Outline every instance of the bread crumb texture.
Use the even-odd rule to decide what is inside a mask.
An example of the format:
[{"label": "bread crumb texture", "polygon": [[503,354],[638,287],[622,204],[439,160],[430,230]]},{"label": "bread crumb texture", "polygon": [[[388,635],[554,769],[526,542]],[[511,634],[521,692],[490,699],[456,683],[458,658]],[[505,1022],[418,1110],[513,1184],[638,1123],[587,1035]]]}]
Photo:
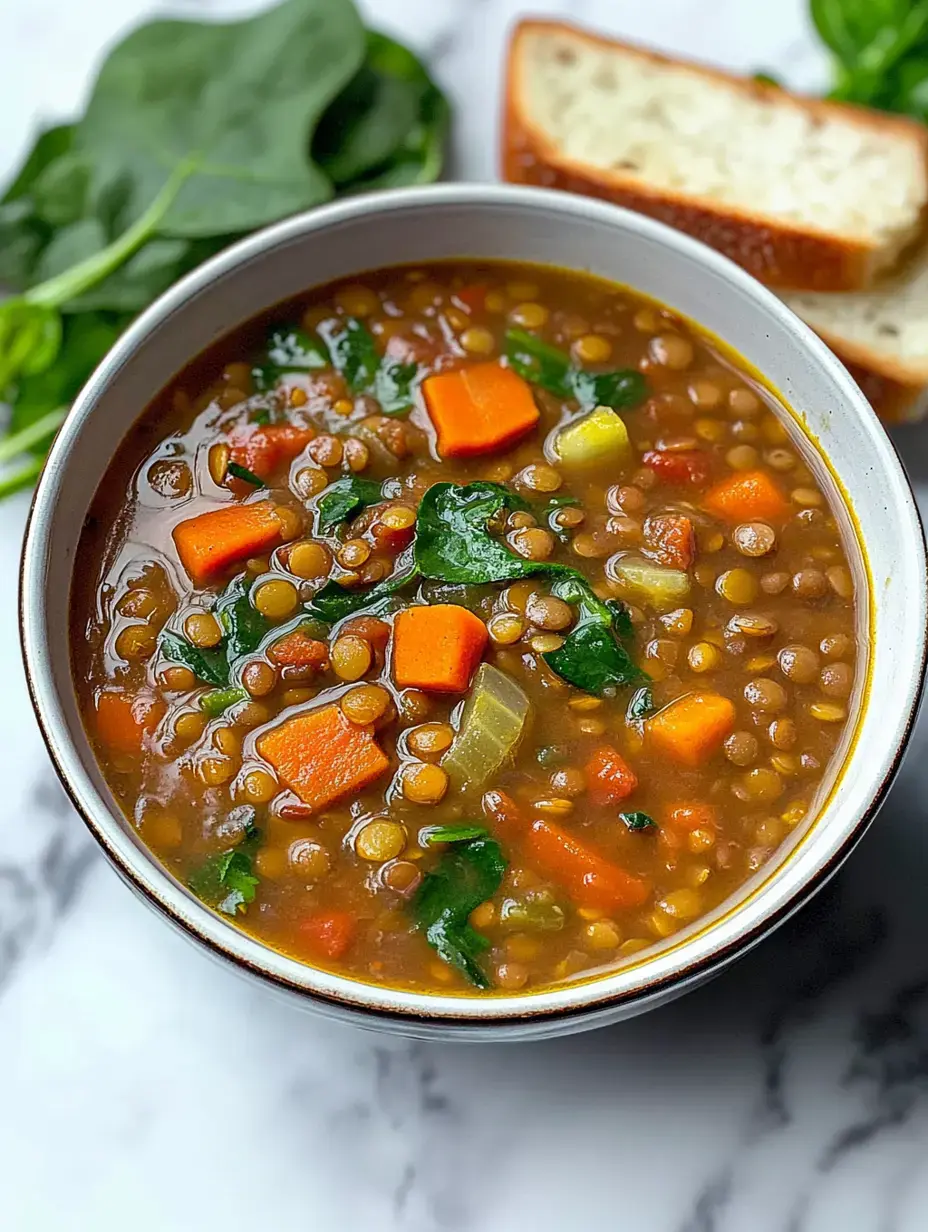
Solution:
[{"label": "bread crumb texture", "polygon": [[638,52],[602,44],[570,32],[526,28],[521,35],[519,89],[525,119],[562,157],[626,179],[639,179],[648,190],[701,198],[718,206],[879,247],[896,249],[913,235],[926,197],[925,147],[912,132],[876,123],[837,108],[817,108],[779,92],[758,90],[687,65],[662,63]]}]

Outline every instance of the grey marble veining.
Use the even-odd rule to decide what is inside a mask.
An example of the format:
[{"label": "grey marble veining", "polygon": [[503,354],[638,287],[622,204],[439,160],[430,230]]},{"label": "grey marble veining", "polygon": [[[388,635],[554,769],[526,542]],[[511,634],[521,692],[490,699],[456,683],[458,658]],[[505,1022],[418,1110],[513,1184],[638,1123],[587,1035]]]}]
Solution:
[{"label": "grey marble veining", "polygon": [[[0,607],[0,784],[0,1048],[4,1077],[0,1132],[0,1227],[11,1232],[181,1232],[208,1227],[367,1232],[553,1232],[576,1227],[642,1232],[921,1232],[928,1227],[928,832],[925,813],[928,722],[920,723],[905,765],[875,826],[844,869],[804,912],[714,983],[657,1013],[595,1034],[538,1044],[479,1048],[388,1040],[311,1019],[211,963],[141,907],[106,866],[58,787],[33,722],[20,670],[11,583]],[[37,115],[67,115],[82,96],[103,46],[145,12],[249,11],[243,0],[91,0],[67,7],[58,0],[0,0],[0,169],[13,164]],[[567,13],[607,30],[738,68],[763,65],[811,89],[822,80],[823,58],[807,34],[805,0],[713,0],[537,0],[534,11]],[[370,19],[422,47],[457,106],[453,172],[472,179],[494,176],[502,39],[519,5],[513,0],[368,0]],[[26,500],[0,504],[0,576],[14,578]],[[895,437],[922,493],[928,491],[928,429],[908,428]]]}]

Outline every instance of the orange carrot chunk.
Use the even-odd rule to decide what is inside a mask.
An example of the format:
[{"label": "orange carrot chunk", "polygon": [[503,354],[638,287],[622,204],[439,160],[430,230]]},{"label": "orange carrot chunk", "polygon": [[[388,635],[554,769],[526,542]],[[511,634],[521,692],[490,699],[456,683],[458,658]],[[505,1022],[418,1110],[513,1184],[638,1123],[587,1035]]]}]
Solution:
[{"label": "orange carrot chunk", "polygon": [[574,837],[547,821],[539,819],[531,822],[526,850],[538,869],[560,883],[579,905],[608,910],[633,908],[642,905],[651,890],[646,880],[635,877],[582,844]]},{"label": "orange carrot chunk", "polygon": [[717,828],[718,820],[715,808],[707,803],[695,801],[675,804],[667,812],[667,824],[675,829],[684,831],[703,830],[713,830]]},{"label": "orange carrot chunk", "polygon": [[467,609],[456,605],[412,606],[398,613],[394,621],[393,668],[395,683],[401,688],[416,688],[439,692],[464,692],[486,648],[488,633],[483,621]]},{"label": "orange carrot chunk", "polygon": [[587,763],[585,769],[589,798],[594,805],[603,806],[614,804],[629,796],[638,785],[637,777],[616,749],[608,745],[603,745],[595,751]]},{"label": "orange carrot chunk", "polygon": [[359,791],[389,769],[389,760],[374,739],[372,727],[353,724],[346,719],[338,705],[329,704],[295,716],[261,736],[257,742],[257,751],[304,803],[317,810],[348,794]]},{"label": "orange carrot chunk", "polygon": [[276,546],[281,540],[281,527],[272,501],[262,501],[258,503],[225,505],[180,523],[173,529],[173,539],[181,562],[193,582],[199,585],[207,583],[233,563],[245,558],[258,555]]},{"label": "orange carrot chunk", "polygon": [[529,384],[515,372],[495,362],[486,362],[429,377],[423,382],[423,389],[427,410],[438,437],[438,452],[443,457],[467,457],[503,449],[537,425],[540,415]]},{"label": "orange carrot chunk", "polygon": [[705,495],[703,503],[706,510],[723,521],[735,523],[757,519],[778,522],[782,521],[791,513],[789,504],[777,485],[765,472],[759,470],[734,474],[713,486]]},{"label": "orange carrot chunk", "polygon": [[163,715],[165,708],[163,701],[146,693],[135,694],[111,690],[100,692],[96,699],[97,731],[102,742],[113,751],[127,754],[140,752],[146,735],[152,732]]},{"label": "orange carrot chunk", "polygon": [[293,460],[314,437],[314,430],[291,424],[273,424],[256,427],[249,435],[233,438],[231,450],[231,460],[244,467],[266,482],[280,466]]},{"label": "orange carrot chunk", "polygon": [[714,754],[733,729],[735,721],[735,707],[728,698],[713,693],[686,694],[668,705],[646,723],[646,732],[652,746],[681,765],[693,768],[700,766]]},{"label": "orange carrot chunk", "polygon": [[336,960],[342,957],[350,946],[356,934],[357,924],[355,917],[346,912],[329,911],[315,914],[302,921],[300,928],[301,937],[310,953],[329,959]]}]

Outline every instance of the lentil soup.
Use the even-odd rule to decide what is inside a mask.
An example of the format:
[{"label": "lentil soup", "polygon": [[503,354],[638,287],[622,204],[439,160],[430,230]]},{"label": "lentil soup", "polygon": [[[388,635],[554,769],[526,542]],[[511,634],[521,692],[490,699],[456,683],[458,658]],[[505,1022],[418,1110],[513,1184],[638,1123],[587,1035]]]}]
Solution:
[{"label": "lentil soup", "polygon": [[848,745],[857,688],[855,586],[836,519],[787,410],[734,358],[681,318],[623,287],[545,267],[466,262],[387,270],[317,290],[236,333],[173,380],[120,444],[83,530],[71,606],[74,678],[87,730],[108,783],[147,847],[202,900],[263,942],[300,960],[370,982],[431,992],[526,991],[607,970],[697,920],[738,890],[821,805]]}]

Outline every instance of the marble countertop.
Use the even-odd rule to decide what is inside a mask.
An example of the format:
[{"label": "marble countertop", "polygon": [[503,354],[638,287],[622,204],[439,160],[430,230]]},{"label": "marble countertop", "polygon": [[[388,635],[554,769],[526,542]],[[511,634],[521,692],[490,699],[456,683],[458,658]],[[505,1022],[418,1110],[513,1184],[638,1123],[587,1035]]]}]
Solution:
[{"label": "marble countertop", "polygon": [[[0,504],[0,575],[11,579],[0,613],[0,774],[7,803],[0,814],[0,1226],[8,1232],[184,1232],[208,1228],[374,1232],[553,1232],[575,1227],[666,1232],[924,1232],[928,1219],[928,837],[921,758],[928,753],[928,721],[919,726],[905,766],[877,823],[845,869],[805,911],[713,984],[658,1012],[594,1034],[541,1044],[473,1047],[405,1042],[316,1021],[218,968],[143,909],[109,870],[57,785],[33,721],[20,668],[12,593],[27,498]],[[38,117],[67,116],[79,102],[105,45],[142,16],[159,11],[218,14],[252,9],[240,0],[82,0],[0,0],[0,176],[17,160]],[[825,65],[806,25],[807,0],[571,0],[535,0],[534,11],[567,14],[597,27],[736,68],[767,67],[801,88],[820,85]],[[457,106],[453,173],[471,179],[492,178],[503,33],[522,6],[515,0],[367,0],[368,17],[421,47]],[[896,441],[928,502],[928,427],[900,431]]]}]

